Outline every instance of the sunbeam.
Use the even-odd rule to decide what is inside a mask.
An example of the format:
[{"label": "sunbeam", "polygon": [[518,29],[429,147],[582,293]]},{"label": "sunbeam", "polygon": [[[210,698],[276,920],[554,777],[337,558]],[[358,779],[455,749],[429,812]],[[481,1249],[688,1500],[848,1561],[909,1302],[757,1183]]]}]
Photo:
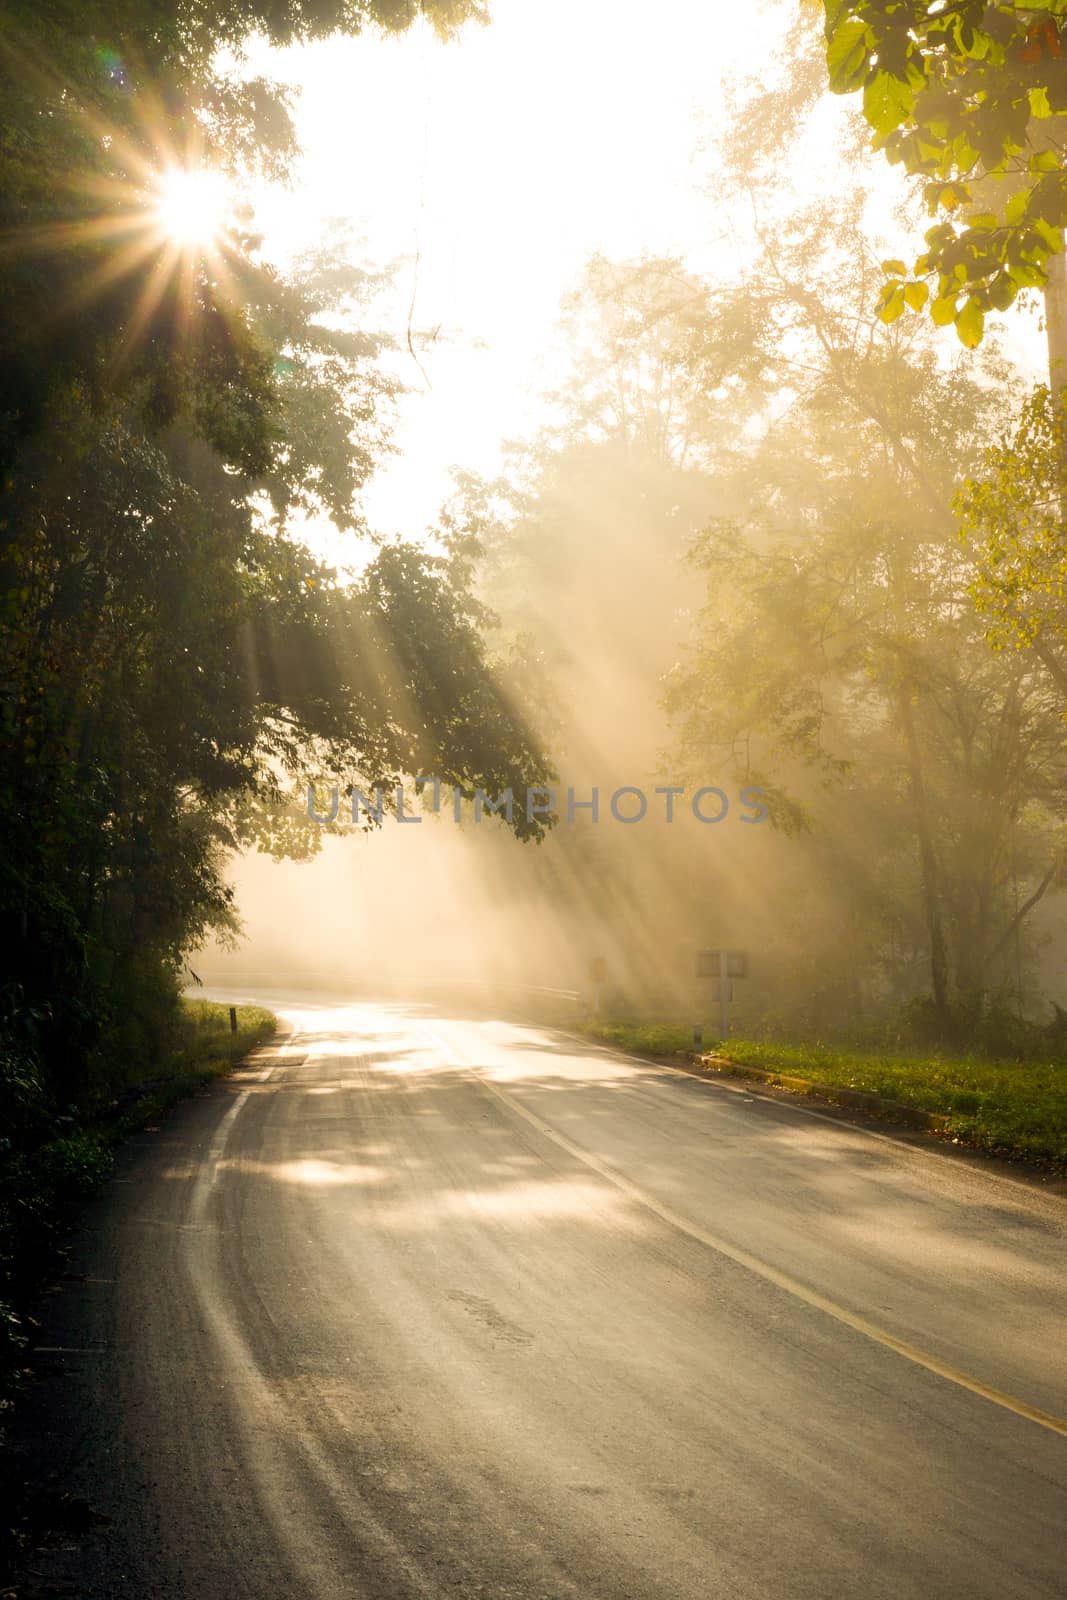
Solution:
[{"label": "sunbeam", "polygon": [[228,186],[222,174],[211,169],[174,167],[163,172],[158,185],[158,198],[155,213],[159,226],[166,237],[183,251],[205,251],[214,246],[224,226],[229,199]]}]

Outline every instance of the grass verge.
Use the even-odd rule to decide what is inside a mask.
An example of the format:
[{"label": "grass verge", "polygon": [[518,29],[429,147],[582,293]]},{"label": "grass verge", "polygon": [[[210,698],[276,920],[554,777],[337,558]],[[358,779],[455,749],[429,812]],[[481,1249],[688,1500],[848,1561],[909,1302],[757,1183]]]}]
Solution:
[{"label": "grass verge", "polygon": [[[28,1550],[59,1540],[79,1542],[100,1519],[90,1506],[49,1481],[28,1483],[19,1457],[1,1425],[23,1384],[35,1327],[33,1308],[42,1289],[62,1268],[65,1246],[78,1203],[102,1187],[112,1171],[112,1148],[138,1129],[157,1121],[178,1101],[196,1092],[208,1081],[223,1074],[277,1029],[276,1017],[259,1007],[238,1007],[238,1030],[231,1032],[228,1006],[184,999],[176,1019],[171,1048],[159,1062],[157,1076],[126,1088],[119,1098],[94,1100],[77,1115],[58,1118],[54,1134],[33,1148],[14,1151],[0,1140],[0,1505],[0,1592],[13,1595],[45,1594],[34,1584],[26,1589],[14,1574],[24,1571]],[[115,1062],[116,1075],[122,1081],[122,1061]]]},{"label": "grass verge", "polygon": [[199,1089],[207,1081],[222,1074],[276,1030],[276,1018],[265,1009],[249,1006],[238,1007],[238,1031],[231,1031],[228,1008],[208,1002],[183,1000],[172,1051],[160,1062],[158,1075],[133,1087],[120,1097],[83,1113],[80,1118],[59,1118],[54,1136],[34,1148],[0,1154],[0,1414],[10,1405],[34,1326],[31,1308],[42,1286],[56,1272],[76,1204],[96,1191],[111,1175],[113,1147]]},{"label": "grass verge", "polygon": [[[946,1132],[959,1143],[1015,1160],[1023,1160],[1059,1175],[1067,1175],[1067,1065],[1061,1062],[1003,1061],[945,1054],[882,1054],[814,1043],[809,1045],[733,1040],[722,1050],[710,1043],[707,1049],[738,1063],[803,1079],[813,1084],[864,1091],[947,1118]],[[693,1054],[692,1028],[672,1024],[635,1021],[587,1023],[585,1033],[637,1054],[662,1057]]]}]

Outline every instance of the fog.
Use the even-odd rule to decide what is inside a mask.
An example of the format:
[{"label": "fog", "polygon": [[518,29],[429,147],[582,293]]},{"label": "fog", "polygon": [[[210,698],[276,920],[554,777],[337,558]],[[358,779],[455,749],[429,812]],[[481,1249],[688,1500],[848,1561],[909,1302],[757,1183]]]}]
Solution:
[{"label": "fog", "polygon": [[[396,457],[367,476],[363,499],[380,528],[437,501],[417,539],[457,563],[488,613],[481,623],[497,688],[543,753],[559,804],[544,840],[520,841],[498,817],[473,817],[474,777],[454,776],[469,796],[455,821],[447,782],[441,810],[367,829],[346,825],[349,785],[370,788],[369,768],[294,775],[295,815],[310,779],[340,786],[340,827],[312,840],[313,860],[276,861],[249,851],[227,867],[242,928],[238,941],[209,939],[189,964],[208,983],[273,980],[371,994],[491,994],[520,1006],[548,993],[563,1011],[698,1021],[713,1009],[710,984],[697,978],[698,951],[746,952],[750,975],[733,983],[732,1025],[743,1033],[865,1031],[899,1041],[926,1026],[928,1004],[963,1016],[1049,1023],[1064,975],[1057,844],[1066,778],[1059,697],[1040,662],[1003,654],[983,587],[989,530],[954,500],[964,482],[992,471],[992,451],[1040,373],[1040,330],[1016,309],[971,352],[918,316],[880,320],[881,259],[922,233],[921,197],[871,150],[859,111],[827,94],[818,29],[800,8],[791,25],[754,76],[742,61],[719,64],[721,99],[690,127],[686,200],[619,231],[578,224],[564,156],[558,167],[558,206],[572,221],[566,249],[539,247],[538,317],[551,281],[559,305],[531,360],[498,333],[487,340],[458,325],[431,333],[446,180],[434,166],[435,221],[422,238],[405,336],[380,357],[404,384],[393,422]],[[308,521],[302,534],[352,574],[368,561],[374,543]],[[384,632],[373,633],[373,667],[418,722],[416,701]],[[369,314],[395,316],[409,293],[406,265]],[[301,179],[313,191],[325,147],[320,107]],[[508,386],[486,413],[485,361],[505,360]],[[721,821],[695,817],[692,796],[710,788],[728,799]],[[611,798],[626,789],[648,798],[641,821],[620,821]],[[320,68],[311,57],[294,67],[309,92]],[[539,193],[539,225],[551,228],[553,199]],[[689,235],[696,214],[707,224],[698,249]]]},{"label": "fog", "polygon": [[1046,1455],[1067,1433],[1067,1384],[1049,1336],[1062,1292],[1067,1072],[1067,6],[792,0],[127,0],[15,0],[0,33],[0,921],[0,1478],[12,1504],[0,1537],[0,1595],[85,1595],[750,1596],[1062,1593],[1062,1519]]}]

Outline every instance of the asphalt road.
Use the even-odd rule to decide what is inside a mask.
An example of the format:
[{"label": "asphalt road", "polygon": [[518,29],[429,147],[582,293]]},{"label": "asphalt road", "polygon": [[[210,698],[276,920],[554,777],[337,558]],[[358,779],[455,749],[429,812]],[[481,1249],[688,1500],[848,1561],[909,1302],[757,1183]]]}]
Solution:
[{"label": "asphalt road", "polygon": [[105,1517],[86,1545],[73,1540],[36,1558],[38,1578],[80,1597],[308,1600],[563,1600],[851,1600],[1062,1600],[1067,1590],[1067,1203],[1010,1179],[732,1088],[630,1060],[541,1027],[411,1007],[304,1001],[276,1003],[295,1030],[285,1042],[127,1147],[110,1193],[90,1209],[69,1278],[49,1302],[34,1399],[37,1448],[61,1458],[60,1484]]}]

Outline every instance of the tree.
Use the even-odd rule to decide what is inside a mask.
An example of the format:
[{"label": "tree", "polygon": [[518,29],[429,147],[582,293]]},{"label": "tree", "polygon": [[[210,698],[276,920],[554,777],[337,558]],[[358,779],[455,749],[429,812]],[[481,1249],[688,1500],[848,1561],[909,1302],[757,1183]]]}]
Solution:
[{"label": "tree", "polygon": [[[0,908],[17,941],[0,1025],[3,1072],[70,1098],[108,1087],[160,1049],[183,956],[207,930],[233,918],[224,859],[236,844],[306,848],[285,796],[293,780],[324,764],[346,780],[373,783],[424,770],[463,787],[537,783],[546,765],[514,697],[503,690],[483,641],[488,619],[471,595],[464,563],[395,542],[372,549],[359,582],[344,584],[301,542],[302,519],[317,515],[366,538],[358,494],[388,444],[389,403],[396,387],[377,362],[385,340],[367,326],[375,280],[339,248],[320,252],[283,279],[238,218],[202,249],[178,249],[153,220],[152,188],[162,163],[283,164],[289,144],[283,102],[269,87],[218,78],[214,56],[258,26],[277,42],[318,36],[335,26],[406,26],[416,7],[337,5],[97,8],[56,4],[7,8],[0,37],[6,250],[0,262],[6,377],[0,489],[0,824],[7,844],[0,868]],[[419,8],[445,28],[474,8],[447,3]]]},{"label": "tree", "polygon": [[[476,0],[297,0],[284,6],[248,0],[205,6],[186,0],[101,4],[96,0],[15,0],[0,20],[0,299],[0,354],[5,374],[0,463],[36,425],[58,372],[76,375],[90,397],[135,395],[145,416],[159,422],[185,413],[224,456],[248,466],[264,464],[271,402],[270,365],[214,274],[180,256],[159,226],[154,205],[165,169],[217,169],[239,179],[256,169],[280,178],[296,150],[285,90],[244,70],[243,50],[253,35],[284,46],[371,27],[399,32],[423,15],[443,34],[484,13]],[[248,265],[256,242],[238,228],[227,239],[227,256]],[[230,395],[230,410],[206,404],[222,387]]]},{"label": "tree", "polygon": [[[562,304],[567,370],[550,401],[550,422],[532,438],[508,449],[501,478],[487,483],[464,473],[445,520],[453,535],[470,535],[478,590],[500,619],[500,634],[521,660],[535,730],[551,746],[580,804],[599,788],[599,823],[584,809],[553,835],[550,848],[502,869],[539,901],[538,921],[572,952],[573,970],[584,971],[590,949],[607,954],[614,984],[625,984],[631,997],[685,997],[692,959],[677,957],[675,944],[707,915],[708,881],[693,868],[694,851],[716,854],[708,827],[696,841],[682,817],[669,828],[654,787],[672,776],[659,770],[668,731],[659,701],[659,679],[676,654],[678,619],[692,585],[681,561],[688,541],[708,514],[708,461],[746,424],[755,382],[769,355],[756,306],[746,294],[722,294],[675,258],[654,256],[618,261],[595,256]],[[638,829],[618,825],[610,817],[609,798],[623,785],[643,787],[650,799],[649,815]]]},{"label": "tree", "polygon": [[[707,588],[704,610],[666,692],[686,777],[726,759],[740,781],[758,782],[770,793],[772,817],[818,859],[824,879],[817,896],[839,900],[841,943],[826,956],[853,969],[854,988],[904,998],[920,993],[923,961],[933,1017],[942,1036],[974,1024],[1006,975],[1028,915],[1062,876],[1063,846],[1057,821],[1067,789],[1067,758],[1055,693],[1028,661],[989,652],[969,595],[975,561],[954,535],[950,506],[961,465],[978,462],[987,435],[1007,416],[1002,366],[944,368],[920,328],[881,328],[872,308],[874,282],[852,238],[852,272],[844,279],[836,256],[818,277],[811,235],[776,250],[777,297],[764,305],[780,331],[778,382],[789,387],[791,404],[773,416],[736,463],[733,479],[749,485],[745,511],[712,521],[693,551]],[[825,238],[821,211],[812,225]]]},{"label": "tree", "polygon": [[1013,432],[986,448],[973,476],[960,489],[955,504],[962,532],[975,550],[977,565],[974,592],[980,612],[990,620],[989,638],[996,648],[1031,651],[1049,672],[1062,697],[1067,697],[1067,632],[1064,625],[1064,602],[1067,597],[1067,548],[1064,536],[1062,467],[1067,429],[1062,398],[1054,397],[1047,387],[1039,386],[1024,405]]},{"label": "tree", "polygon": [[944,215],[926,235],[926,246],[909,275],[903,262],[889,260],[880,313],[884,320],[928,306],[935,324],[954,324],[962,342],[972,348],[980,342],[987,313],[1006,310],[1026,288],[1045,289],[1052,387],[1067,380],[1067,304],[1062,253],[1067,212],[1067,140],[1062,119],[1067,115],[1067,64],[1062,37],[1064,0],[1036,8],[974,0],[894,0],[890,3],[851,4],[848,0],[825,0],[826,56],[832,90],[844,94],[862,91],[864,114],[887,158],[926,180],[924,192],[930,216]]},{"label": "tree", "polygon": [[766,364],[765,344],[750,302],[744,296],[718,297],[677,258],[645,255],[634,261],[612,262],[597,254],[589,261],[576,288],[562,300],[562,330],[569,346],[571,368],[565,390],[555,397],[561,414],[557,438],[609,441],[623,452],[682,469],[706,455],[708,443],[729,428],[736,406]]},{"label": "tree", "polygon": [[1016,420],[1014,448],[1004,443],[989,452],[985,477],[970,485],[957,503],[967,538],[989,540],[977,556],[975,598],[991,623],[990,642],[1030,649],[1064,694],[1062,579],[1067,448],[1062,422],[1063,397],[1067,392],[1067,260],[1063,253],[1067,212],[1067,57],[1064,50],[1064,4],[1025,9],[1010,4],[891,5],[825,5],[827,54],[832,87],[843,94],[862,88],[865,117],[875,130],[874,144],[911,173],[923,176],[929,214],[946,216],[926,236],[927,247],[909,276],[902,261],[889,261],[879,312],[885,322],[928,304],[935,323],[954,322],[962,342],[972,347],[981,341],[986,313],[1008,308],[1021,292],[1033,287],[1043,291],[1049,365],[1048,388],[1037,389]]}]

